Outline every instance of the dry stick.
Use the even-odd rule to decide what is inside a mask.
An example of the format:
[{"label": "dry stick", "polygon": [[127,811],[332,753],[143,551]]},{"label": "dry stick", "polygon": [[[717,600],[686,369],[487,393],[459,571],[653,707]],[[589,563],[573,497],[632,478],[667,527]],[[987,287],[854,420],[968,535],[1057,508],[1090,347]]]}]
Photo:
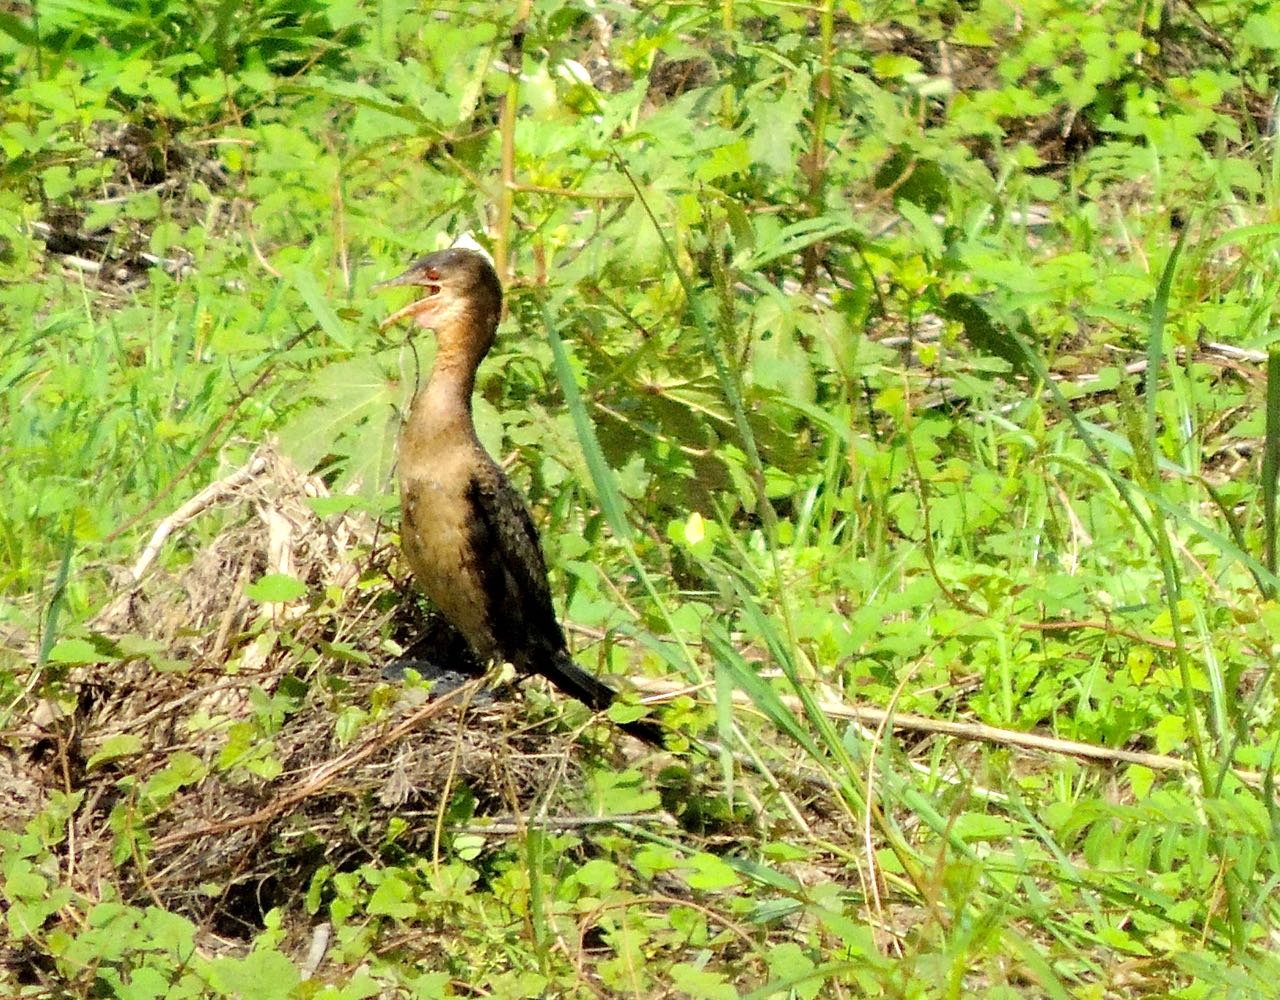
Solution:
[{"label": "dry stick", "polygon": [[319,328],[317,323],[295,334],[278,352],[276,360],[269,363],[247,388],[240,393],[189,460],[169,482],[134,516],[103,539],[103,545],[112,542],[152,513],[162,500],[172,492],[174,488],[188,476],[211,449],[214,443],[242,405],[259,389],[274,372],[278,364],[278,358],[289,351],[306,337]]},{"label": "dry stick", "polygon": [[[463,741],[459,739],[453,739],[451,757],[444,784],[439,797],[439,806],[436,814],[435,835],[433,839],[432,862],[434,873],[439,879],[441,872],[441,845],[443,841],[446,816],[449,806],[452,802],[453,788],[458,775]],[[477,687],[473,686],[459,706],[459,723],[469,708]]]},{"label": "dry stick", "polygon": [[1116,627],[1105,621],[1082,619],[1064,619],[1039,622],[1030,622],[1018,623],[1017,627],[1026,631],[1061,632],[1086,629],[1103,631],[1109,635],[1124,637],[1143,644],[1167,650],[1175,650],[1176,644],[1173,640],[1144,634],[1136,631]]},{"label": "dry stick", "polygon": [[128,732],[139,729],[163,715],[175,716],[178,708],[185,704],[228,690],[243,690],[251,687],[256,681],[252,678],[242,678],[212,684],[197,688],[171,700],[166,701],[152,709],[128,719],[109,723],[94,735],[102,737]]},{"label": "dry stick", "polygon": [[579,934],[578,947],[580,955],[586,952],[586,934],[602,914],[610,911],[644,905],[658,905],[691,909],[703,915],[709,923],[715,923],[736,936],[749,951],[757,951],[756,943],[744,927],[724,915],[692,899],[657,893],[620,900],[601,901],[594,909],[583,914],[578,926]]},{"label": "dry stick", "polygon": [[[891,919],[886,910],[881,891],[883,873],[879,865],[873,836],[876,816],[876,783],[877,773],[876,760],[887,726],[887,721],[878,725],[868,748],[866,773],[864,779],[866,790],[861,831],[866,851],[867,876],[864,880],[861,864],[856,866],[859,878],[863,883],[864,895],[870,899],[872,908],[880,923],[886,926],[891,925]],[[895,711],[899,699],[923,662],[923,657],[909,667],[890,695],[889,712]],[[900,934],[895,931],[891,935],[885,950],[897,952],[899,958],[903,957]]]},{"label": "dry stick", "polygon": [[670,813],[662,811],[650,813],[635,813],[599,816],[544,816],[531,823],[525,818],[496,818],[488,823],[467,825],[457,828],[458,833],[482,835],[512,835],[522,833],[531,828],[550,831],[575,830],[603,826],[632,825],[658,825],[677,828],[677,823]]},{"label": "dry stick", "polygon": [[[1049,619],[1039,622],[1018,622],[1015,627],[1025,631],[1054,633],[1081,630],[1096,630],[1104,632],[1108,635],[1128,638],[1136,642],[1162,649],[1172,650],[1176,646],[1172,640],[1119,627],[1105,620],[1085,619]],[[565,622],[565,630],[597,642],[608,640],[620,645],[624,644],[636,649],[637,643],[622,634],[572,622]],[[690,688],[690,692],[696,691],[701,685],[695,685]]]},{"label": "dry stick", "polygon": [[263,269],[272,277],[278,280],[283,278],[283,274],[268,261],[259,246],[256,240],[251,219],[246,216],[245,232],[255,258]]},{"label": "dry stick", "polygon": [[313,926],[311,940],[305,960],[300,965],[300,979],[307,980],[312,978],[323,961],[328,950],[332,934],[332,925],[326,921]]},{"label": "dry stick", "polygon": [[412,731],[428,719],[442,713],[465,696],[469,697],[481,685],[483,678],[466,683],[418,709],[399,723],[384,732],[376,734],[348,753],[319,765],[272,802],[250,814],[204,825],[193,830],[176,831],[156,840],[153,847],[163,849],[203,837],[217,835],[250,826],[268,823],[294,806],[319,793],[339,776]]},{"label": "dry stick", "polygon": [[352,286],[352,276],[347,247],[346,216],[344,194],[343,195],[345,165],[341,157],[336,151],[332,133],[326,133],[326,147],[337,164],[333,187],[333,202],[335,242],[339,259],[338,266],[348,294]]},{"label": "dry stick", "polygon": [[159,554],[165,542],[170,535],[227,495],[234,492],[263,472],[267,466],[266,457],[256,456],[243,467],[225,478],[211,483],[187,501],[174,512],[160,521],[147,544],[131,570],[131,584],[136,586],[151,564]]},{"label": "dry stick", "polygon": [[513,192],[539,194],[562,198],[595,201],[613,201],[632,200],[635,196],[633,191],[587,191],[575,189],[559,188],[527,183],[514,183],[510,186]]},{"label": "dry stick", "polygon": [[[965,739],[1083,758],[1096,761],[1138,764],[1159,771],[1187,772],[1196,770],[1193,762],[1167,755],[1111,748],[1032,733],[1005,729],[982,724],[937,719],[908,713],[894,713],[881,708],[823,700],[818,702],[819,708],[831,717],[851,720],[867,726],[890,726],[897,730],[934,733]],[[637,689],[664,696],[675,691],[676,687],[652,678],[632,677],[631,682]],[[1260,787],[1264,778],[1260,772],[1234,767],[1233,773],[1247,784]],[[780,699],[794,711],[802,711],[801,701],[797,696],[780,695]],[[749,695],[736,690],[733,694],[734,701],[745,706],[751,706]],[[687,693],[685,686],[681,684],[680,693]]]}]

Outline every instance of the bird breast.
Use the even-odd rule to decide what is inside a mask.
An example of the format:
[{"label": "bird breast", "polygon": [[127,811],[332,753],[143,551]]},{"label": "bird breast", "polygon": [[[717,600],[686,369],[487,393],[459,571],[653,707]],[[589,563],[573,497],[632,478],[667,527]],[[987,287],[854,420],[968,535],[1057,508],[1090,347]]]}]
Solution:
[{"label": "bird breast", "polygon": [[472,515],[468,493],[478,462],[488,460],[477,444],[445,440],[434,441],[402,441],[401,468],[401,544],[417,582],[430,601],[466,639],[480,660],[488,660],[496,653],[496,646],[487,614],[477,554],[472,543]]}]

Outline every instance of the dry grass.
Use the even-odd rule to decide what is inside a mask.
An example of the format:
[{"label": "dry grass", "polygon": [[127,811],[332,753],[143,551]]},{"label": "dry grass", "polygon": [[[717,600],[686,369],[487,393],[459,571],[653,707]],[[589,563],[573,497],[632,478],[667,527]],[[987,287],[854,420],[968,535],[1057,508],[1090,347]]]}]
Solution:
[{"label": "dry grass", "polygon": [[[9,829],[23,829],[68,793],[73,818],[62,856],[63,883],[93,899],[113,895],[187,914],[216,940],[243,940],[257,930],[268,908],[299,902],[315,869],[324,864],[344,870],[392,852],[434,853],[443,810],[465,786],[477,814],[529,814],[554,801],[557,789],[579,776],[569,738],[529,724],[522,702],[496,700],[475,681],[433,700],[424,689],[383,680],[380,665],[394,658],[388,638],[421,632],[415,602],[403,598],[388,573],[389,549],[378,545],[376,525],[364,515],[316,516],[308,501],[327,492],[322,481],[303,475],[275,453],[263,450],[242,471],[207,489],[158,529],[159,544],[176,544],[198,517],[223,525],[178,574],[121,575],[128,583],[92,627],[99,640],[145,653],[73,669],[60,677],[32,677],[29,699],[15,707],[0,743],[0,814]],[[312,600],[264,605],[245,596],[245,584],[274,571],[305,581]],[[197,777],[168,797],[148,793],[148,783],[176,761],[186,761]],[[365,722],[357,727],[341,725],[355,713]]]}]

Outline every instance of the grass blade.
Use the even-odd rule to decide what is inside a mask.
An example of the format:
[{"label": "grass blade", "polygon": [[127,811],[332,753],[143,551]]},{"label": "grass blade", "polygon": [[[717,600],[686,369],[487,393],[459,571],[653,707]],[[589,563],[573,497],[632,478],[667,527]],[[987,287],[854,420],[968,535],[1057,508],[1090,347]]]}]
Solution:
[{"label": "grass blade", "polygon": [[[1277,535],[1277,477],[1280,473],[1280,345],[1272,345],[1268,350],[1267,365],[1266,420],[1262,474],[1264,529],[1264,565],[1273,576],[1277,571],[1276,539]],[[1274,599],[1276,595],[1275,583],[1270,583],[1266,591],[1267,597]]]}]

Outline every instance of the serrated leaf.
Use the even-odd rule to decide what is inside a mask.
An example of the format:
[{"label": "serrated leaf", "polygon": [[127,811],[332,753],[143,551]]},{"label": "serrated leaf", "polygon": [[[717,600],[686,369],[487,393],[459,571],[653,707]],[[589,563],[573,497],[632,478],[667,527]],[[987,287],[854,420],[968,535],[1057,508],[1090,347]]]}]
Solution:
[{"label": "serrated leaf", "polygon": [[802,118],[802,109],[790,90],[777,101],[763,102],[755,107],[753,114],[754,123],[750,144],[750,153],[753,160],[781,174],[787,174],[798,170],[799,125]]},{"label": "serrated leaf", "polygon": [[885,79],[902,77],[920,70],[920,63],[909,56],[891,53],[887,53],[875,57],[872,62],[873,73],[878,77]]},{"label": "serrated leaf", "polygon": [[209,964],[209,983],[221,996],[250,998],[257,1000],[286,1000],[301,980],[298,970],[288,958],[275,950],[258,950],[249,953],[243,960],[231,958],[215,958]]},{"label": "serrated leaf", "polygon": [[714,149],[709,157],[701,160],[695,170],[696,179],[706,183],[726,176],[745,173],[751,164],[750,146],[746,140],[738,140],[729,142]]},{"label": "serrated leaf", "polygon": [[350,495],[330,495],[317,497],[308,497],[304,499],[305,505],[321,518],[325,518],[346,513],[356,508],[366,509],[367,505],[361,498]]},{"label": "serrated leaf", "polygon": [[847,219],[821,216],[815,219],[805,219],[783,228],[767,240],[762,238],[759,245],[750,255],[738,255],[734,263],[735,268],[748,272],[757,270],[780,258],[796,254],[811,245],[837,236],[860,231],[859,225]]},{"label": "serrated leaf", "polygon": [[975,349],[1007,361],[1013,370],[1033,378],[1037,373],[1035,364],[1027,357],[1022,344],[1003,327],[996,323],[977,299],[962,293],[954,293],[945,300],[943,312],[949,318],[960,323],[969,342]]},{"label": "serrated leaf", "polygon": [[126,634],[119,637],[117,642],[122,656],[131,658],[136,657],[155,658],[167,652],[168,646],[164,643],[154,639],[131,634]]},{"label": "serrated leaf", "polygon": [[1260,49],[1271,50],[1280,49],[1280,28],[1274,10],[1266,14],[1258,13],[1252,14],[1247,18],[1239,36],[1241,41]]},{"label": "serrated leaf", "polygon": [[897,209],[919,238],[921,249],[935,259],[941,258],[945,251],[942,235],[931,214],[912,202],[904,200],[897,203]]},{"label": "serrated leaf", "polygon": [[122,983],[117,989],[115,995],[122,1000],[157,1000],[167,994],[171,985],[170,978],[151,966],[142,966],[131,971],[128,983]]},{"label": "serrated leaf", "polygon": [[[785,398],[811,404],[816,400],[816,387],[811,362],[811,354],[798,343],[794,326],[784,315],[772,310],[777,321],[766,326],[767,320],[761,321],[761,334],[753,345],[751,357],[752,382],[764,388],[775,390]],[[767,316],[777,300],[771,299],[761,303],[760,317]]]},{"label": "serrated leaf", "polygon": [[966,841],[998,839],[1007,837],[1017,829],[1017,825],[1004,817],[975,813],[965,813],[957,817],[953,824],[953,830],[955,835]]},{"label": "serrated leaf", "polygon": [[494,406],[481,396],[477,395],[473,401],[473,417],[478,437],[485,449],[492,455],[501,455],[503,450],[504,424],[501,415]]},{"label": "serrated leaf", "polygon": [[454,850],[460,859],[464,861],[473,861],[480,855],[484,848],[486,841],[484,837],[478,834],[462,833],[455,837],[453,843]]},{"label": "serrated leaf", "polygon": [[672,966],[670,972],[672,983],[680,994],[696,1000],[738,1000],[739,994],[723,974],[704,970],[688,964],[681,963]]},{"label": "serrated leaf", "polygon": [[144,796],[154,800],[165,800],[184,785],[193,783],[202,779],[206,772],[203,763],[190,752],[181,751],[173,754],[167,767],[155,773],[148,779],[144,788]]},{"label": "serrated leaf", "polygon": [[1143,800],[1148,796],[1154,783],[1155,772],[1145,766],[1134,764],[1127,768],[1126,773],[1131,789],[1136,799]]},{"label": "serrated leaf", "polygon": [[174,956],[188,956],[194,948],[195,927],[186,917],[153,907],[148,907],[145,911],[139,926],[146,935],[149,947],[162,950]]},{"label": "serrated leaf", "polygon": [[338,490],[346,490],[357,486],[362,497],[371,498],[383,493],[389,489],[396,456],[398,421],[390,419],[385,421],[369,420],[361,424],[356,431],[342,435],[341,448],[348,456],[335,485]]},{"label": "serrated leaf", "polygon": [[[399,388],[374,357],[363,357],[330,365],[315,376],[308,394],[326,401],[298,412],[279,432],[280,448],[301,468],[309,472],[323,459],[332,455],[347,455],[349,463],[359,464],[365,477],[371,476],[370,460],[377,457],[372,469],[389,469],[394,450],[396,405],[399,401]],[[380,485],[385,482],[385,475],[376,482]],[[372,480],[362,479],[366,487]]]},{"label": "serrated leaf", "polygon": [[818,994],[824,982],[824,977],[812,974],[816,964],[797,943],[790,941],[783,941],[768,950],[767,960],[770,971],[775,979],[792,986],[791,993],[801,1000],[810,1000]]}]

